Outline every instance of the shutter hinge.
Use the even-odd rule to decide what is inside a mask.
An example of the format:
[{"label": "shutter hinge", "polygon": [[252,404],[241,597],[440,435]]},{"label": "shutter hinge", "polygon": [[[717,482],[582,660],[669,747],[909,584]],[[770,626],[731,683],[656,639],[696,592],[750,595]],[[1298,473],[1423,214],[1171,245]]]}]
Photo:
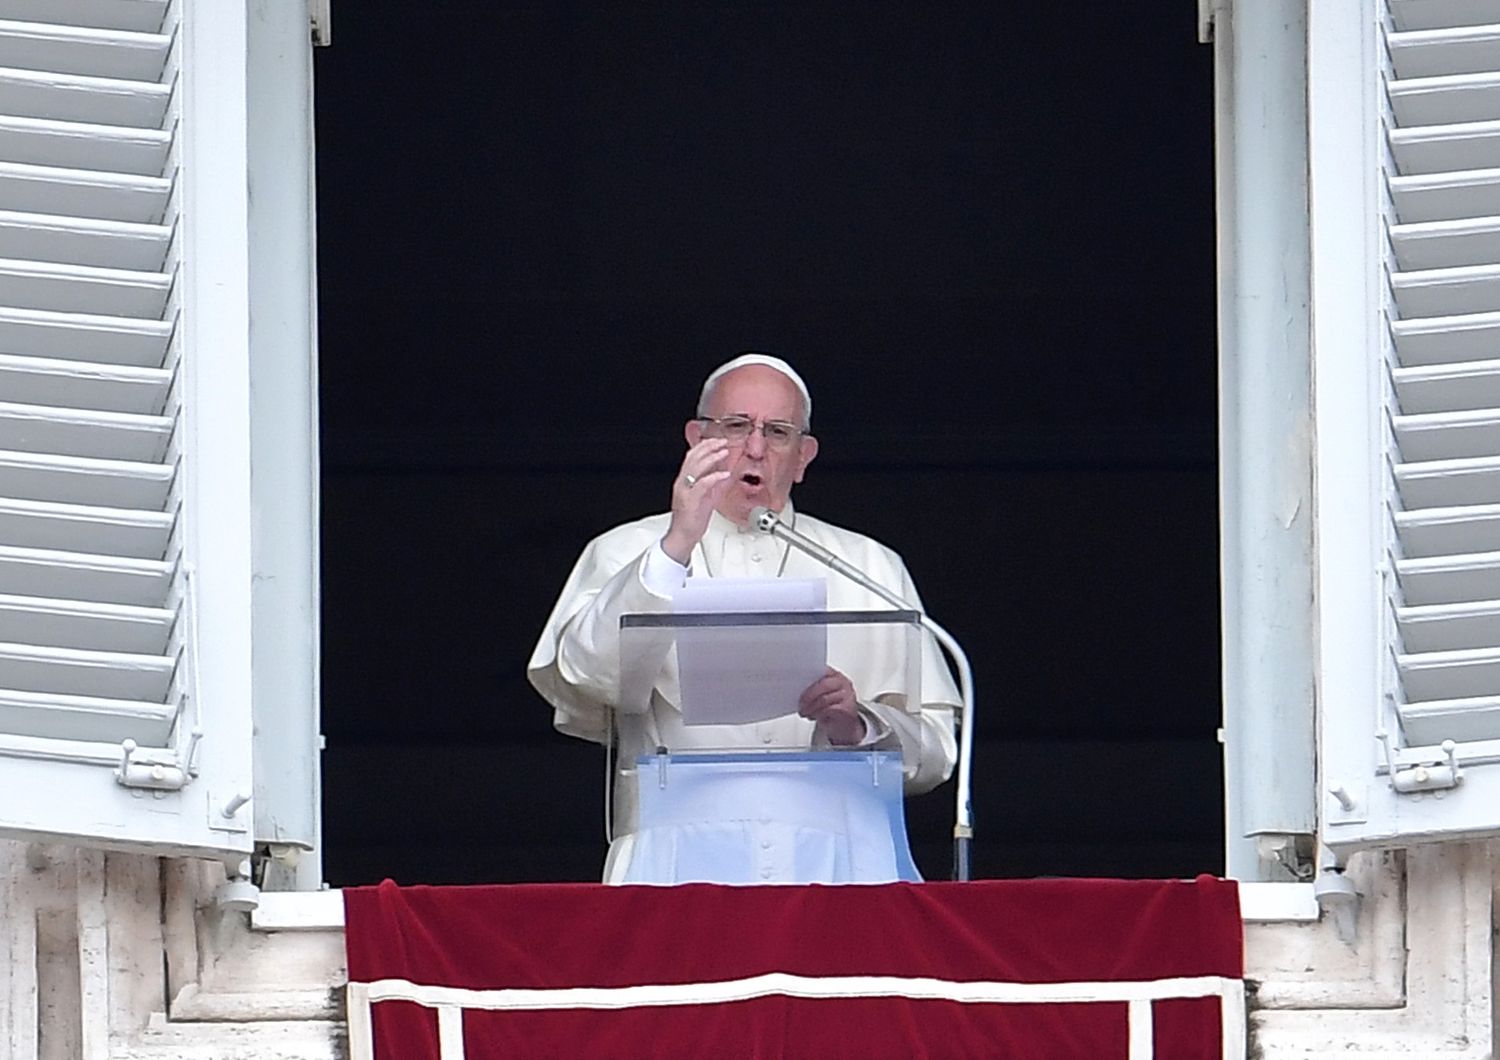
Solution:
[{"label": "shutter hinge", "polygon": [[1357,925],[1360,902],[1360,895],[1355,885],[1345,874],[1343,869],[1336,865],[1326,865],[1318,874],[1313,883],[1313,894],[1321,912],[1328,915],[1334,926],[1336,934],[1345,945],[1354,946],[1357,941]]},{"label": "shutter hinge", "polygon": [[1400,769],[1396,766],[1390,745],[1389,735],[1383,731],[1377,731],[1376,738],[1382,743],[1391,786],[1397,793],[1414,794],[1432,791],[1441,791],[1455,788],[1462,782],[1463,776],[1456,754],[1456,742],[1450,739],[1442,741],[1441,748],[1447,760],[1431,764],[1422,764]]},{"label": "shutter hinge", "polygon": [[196,759],[202,736],[201,731],[193,730],[184,763],[174,750],[153,748],[141,749],[132,738],[122,742],[120,765],[114,775],[118,783],[124,787],[162,792],[180,791],[197,776]]}]

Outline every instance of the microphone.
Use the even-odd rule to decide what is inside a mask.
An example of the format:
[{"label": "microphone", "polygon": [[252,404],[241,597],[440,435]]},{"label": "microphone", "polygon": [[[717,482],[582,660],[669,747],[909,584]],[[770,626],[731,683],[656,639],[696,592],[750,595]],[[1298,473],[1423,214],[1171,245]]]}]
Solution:
[{"label": "microphone", "polygon": [[750,524],[757,529],[781,539],[803,551],[819,562],[873,593],[899,610],[916,611],[923,627],[929,631],[948,653],[957,667],[963,708],[960,728],[959,755],[957,766],[957,803],[954,833],[954,879],[962,881],[970,880],[970,846],[973,836],[972,810],[970,789],[974,711],[973,677],[969,660],[955,638],[913,603],[904,599],[828,549],[784,523],[777,513],[764,506],[755,506],[750,513]]},{"label": "microphone", "polygon": [[921,610],[889,590],[831,551],[782,522],[778,514],[764,506],[757,506],[750,511],[750,523],[758,529],[771,534],[802,550],[824,565],[841,574],[880,597],[898,610]]}]

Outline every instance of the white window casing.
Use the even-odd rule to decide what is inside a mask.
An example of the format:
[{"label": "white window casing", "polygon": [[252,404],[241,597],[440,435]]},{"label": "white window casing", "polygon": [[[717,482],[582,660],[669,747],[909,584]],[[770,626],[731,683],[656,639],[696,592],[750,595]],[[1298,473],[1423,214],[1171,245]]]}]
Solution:
[{"label": "white window casing", "polygon": [[1218,221],[1219,406],[1223,675],[1227,874],[1242,881],[1297,879],[1316,828],[1313,624],[1308,602],[1313,593],[1312,433],[1306,189],[1305,4],[1300,0],[1257,0],[1220,10],[1214,31],[1216,190]]},{"label": "white window casing", "polygon": [[248,16],[248,177],[254,192],[249,203],[251,448],[253,453],[252,502],[253,596],[254,825],[257,840],[276,852],[264,879],[266,888],[313,890],[321,886],[320,795],[318,516],[318,465],[313,114],[313,55],[306,12],[293,3],[253,7]]},{"label": "white window casing", "polygon": [[[252,490],[252,271],[250,43],[255,15],[247,7],[174,0],[0,0],[0,835],[235,858],[250,851],[263,803],[278,799],[252,770],[252,709],[261,690],[284,697],[302,726],[298,755],[314,755],[292,793],[297,812],[267,817],[271,838],[292,846],[310,846],[316,834],[316,644],[311,393],[310,164],[292,224],[307,233],[297,337],[303,346],[288,370],[301,387],[279,395],[301,403],[301,520],[289,534],[253,539],[257,508]],[[300,638],[299,675],[276,683],[275,653],[252,654],[256,574],[295,573],[301,601],[268,596],[260,626],[287,625],[286,644]],[[286,485],[274,474],[265,489]]]},{"label": "white window casing", "polygon": [[1321,807],[1324,840],[1333,850],[1500,833],[1500,4],[1492,0],[1338,0],[1309,6],[1309,96],[1316,465]]}]

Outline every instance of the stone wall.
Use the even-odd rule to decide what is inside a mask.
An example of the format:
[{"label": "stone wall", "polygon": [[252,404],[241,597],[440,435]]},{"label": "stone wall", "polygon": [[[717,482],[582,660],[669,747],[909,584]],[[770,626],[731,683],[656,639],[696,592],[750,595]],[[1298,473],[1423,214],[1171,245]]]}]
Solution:
[{"label": "stone wall", "polygon": [[[10,1060],[335,1060],[345,1055],[341,992],[345,979],[340,904],[333,895],[265,895],[255,917],[218,908],[213,896],[224,875],[218,864],[6,842],[0,844],[0,909],[5,951],[0,967],[0,1027]],[[1362,897],[1346,924],[1326,915],[1319,921],[1246,923],[1247,974],[1251,981],[1250,1056],[1262,1058],[1492,1057],[1495,1034],[1495,877],[1490,847],[1444,843],[1416,851],[1367,854],[1353,858],[1348,871]]]}]

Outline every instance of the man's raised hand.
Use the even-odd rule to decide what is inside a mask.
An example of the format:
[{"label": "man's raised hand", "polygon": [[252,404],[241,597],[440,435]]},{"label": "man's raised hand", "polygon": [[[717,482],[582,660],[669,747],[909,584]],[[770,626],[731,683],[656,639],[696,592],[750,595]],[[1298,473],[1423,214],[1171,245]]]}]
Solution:
[{"label": "man's raised hand", "polygon": [[662,549],[677,562],[687,567],[691,552],[706,532],[712,513],[722,501],[730,486],[730,472],[727,467],[728,442],[720,438],[704,438],[688,450],[673,484],[670,526],[662,541]]}]

